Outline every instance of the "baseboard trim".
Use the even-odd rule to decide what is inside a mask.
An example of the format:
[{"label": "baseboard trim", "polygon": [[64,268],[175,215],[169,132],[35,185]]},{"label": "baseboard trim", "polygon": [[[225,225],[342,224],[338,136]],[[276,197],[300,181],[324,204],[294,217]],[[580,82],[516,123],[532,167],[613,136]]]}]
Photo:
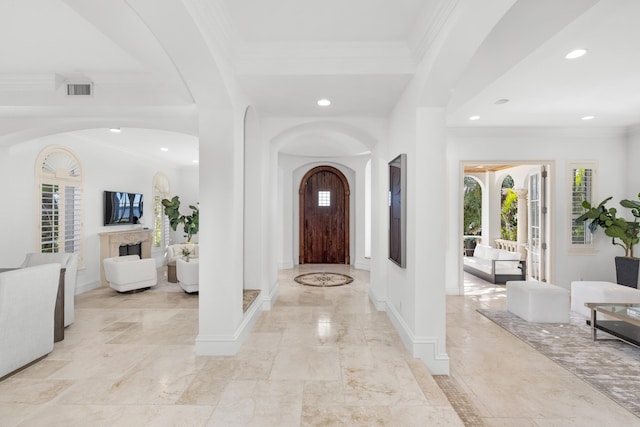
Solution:
[{"label": "baseboard trim", "polygon": [[279,269],[290,269],[294,268],[294,264],[293,261],[281,261],[279,262],[278,263]]},{"label": "baseboard trim", "polygon": [[406,347],[413,356],[422,360],[433,375],[449,375],[450,361],[447,353],[438,349],[446,347],[440,343],[439,337],[416,337],[392,304],[387,304],[386,311],[389,318],[396,329]]},{"label": "baseboard trim", "polygon": [[270,311],[277,300],[279,296],[279,283],[276,282],[273,286],[272,291],[268,294],[267,294],[263,292],[265,295],[262,302],[262,310],[265,311]]},{"label": "baseboard trim", "polygon": [[79,285],[81,286],[76,286],[75,295],[78,295],[98,288],[101,287],[101,283],[99,281],[95,281],[87,284]]},{"label": "baseboard trim", "polygon": [[463,295],[463,292],[457,287],[453,288],[446,288],[445,290],[445,294],[448,295],[454,295],[456,296]]},{"label": "baseboard trim", "polygon": [[354,263],[354,268],[362,270],[370,271],[370,262],[356,261],[355,265]]},{"label": "baseboard trim", "polygon": [[375,306],[377,311],[385,311],[386,309],[386,298],[382,297],[377,297],[371,288],[370,287],[368,294],[370,300],[374,305]]},{"label": "baseboard trim", "polygon": [[237,354],[244,342],[247,338],[259,316],[262,310],[262,304],[254,302],[246,312],[243,320],[236,330],[232,335],[205,335],[199,334],[196,338],[195,345],[196,355],[227,356],[231,356]]}]

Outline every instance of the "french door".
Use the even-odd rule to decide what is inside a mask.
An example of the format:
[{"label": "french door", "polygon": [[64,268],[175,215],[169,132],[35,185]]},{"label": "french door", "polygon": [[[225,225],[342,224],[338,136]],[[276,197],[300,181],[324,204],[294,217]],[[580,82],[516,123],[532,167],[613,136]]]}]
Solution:
[{"label": "french door", "polygon": [[531,174],[529,178],[529,187],[528,192],[529,198],[528,233],[529,237],[528,248],[528,276],[535,280],[544,281],[548,281],[548,273],[547,269],[548,257],[547,227],[548,223],[547,193],[546,195],[548,174],[546,166],[541,166],[539,171]]}]

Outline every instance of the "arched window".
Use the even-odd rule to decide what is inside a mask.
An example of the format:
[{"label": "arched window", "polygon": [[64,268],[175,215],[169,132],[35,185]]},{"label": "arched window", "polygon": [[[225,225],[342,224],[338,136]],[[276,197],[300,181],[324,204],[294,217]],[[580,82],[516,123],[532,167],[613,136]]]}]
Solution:
[{"label": "arched window", "polygon": [[464,220],[463,218],[464,226],[463,232],[464,236],[477,236],[481,235],[482,229],[482,189],[480,184],[477,179],[471,176],[465,176],[464,179]]},{"label": "arched window", "polygon": [[165,248],[169,243],[169,229],[170,225],[168,219],[164,213],[164,210],[161,201],[165,198],[169,198],[170,190],[170,185],[168,177],[159,171],[154,177],[153,183],[154,211],[154,239],[153,243],[155,248]]},{"label": "arched window", "polygon": [[39,248],[42,253],[77,253],[79,257],[79,265],[83,265],[83,205],[82,201],[83,187],[82,168],[76,155],[67,148],[59,146],[51,146],[44,149],[40,154],[36,163],[37,203],[40,207],[37,221]]}]

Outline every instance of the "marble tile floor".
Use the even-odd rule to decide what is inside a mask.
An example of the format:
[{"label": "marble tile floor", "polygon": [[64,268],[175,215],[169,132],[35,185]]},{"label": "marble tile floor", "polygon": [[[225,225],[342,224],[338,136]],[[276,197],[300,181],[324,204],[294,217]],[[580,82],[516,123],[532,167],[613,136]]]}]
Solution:
[{"label": "marble tile floor", "polygon": [[[0,383],[0,426],[385,426],[460,426],[465,425],[425,365],[408,354],[385,314],[374,309],[367,296],[368,272],[343,266],[325,266],[332,271],[349,274],[356,280],[350,285],[331,288],[306,287],[293,282],[295,276],[322,266],[304,266],[280,272],[280,296],[272,311],[262,313],[242,350],[234,357],[195,356],[193,344],[197,333],[197,295],[184,294],[178,286],[164,281],[155,290],[122,296],[104,287],[76,297],[76,322],[65,330],[65,338],[47,358]],[[496,308],[505,307],[503,288],[469,281],[466,296],[447,296],[447,333],[452,375],[447,379],[470,412],[486,426],[525,426],[640,425],[637,418],[476,312],[477,307]]]},{"label": "marble tile floor", "polygon": [[369,272],[351,269],[347,266],[325,266],[354,277],[354,282],[345,286],[328,288],[308,287],[293,282],[295,275],[324,266],[307,266],[280,272],[280,296],[272,311],[262,313],[241,351],[234,357],[195,356],[194,347],[198,324],[198,296],[185,294],[177,285],[165,281],[147,292],[123,295],[104,287],[76,296],[76,321],[65,332],[65,337],[45,359],[0,383],[0,426],[340,426],[392,425],[396,426],[463,425],[453,408],[423,364],[408,355],[384,312],[376,311],[367,297]]}]

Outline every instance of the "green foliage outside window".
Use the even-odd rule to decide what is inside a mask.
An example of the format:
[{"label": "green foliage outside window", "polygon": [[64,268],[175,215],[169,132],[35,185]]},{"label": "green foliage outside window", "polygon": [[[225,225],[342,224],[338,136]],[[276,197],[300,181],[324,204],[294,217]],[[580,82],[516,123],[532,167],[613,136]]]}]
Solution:
[{"label": "green foliage outside window", "polygon": [[511,188],[503,189],[503,199],[501,213],[501,239],[512,241],[517,241],[517,199],[518,201],[517,193]]},{"label": "green foliage outside window", "polygon": [[463,235],[471,236],[480,235],[482,227],[482,191],[478,182],[474,179],[470,177],[464,177],[464,217],[463,221],[464,227]]}]

